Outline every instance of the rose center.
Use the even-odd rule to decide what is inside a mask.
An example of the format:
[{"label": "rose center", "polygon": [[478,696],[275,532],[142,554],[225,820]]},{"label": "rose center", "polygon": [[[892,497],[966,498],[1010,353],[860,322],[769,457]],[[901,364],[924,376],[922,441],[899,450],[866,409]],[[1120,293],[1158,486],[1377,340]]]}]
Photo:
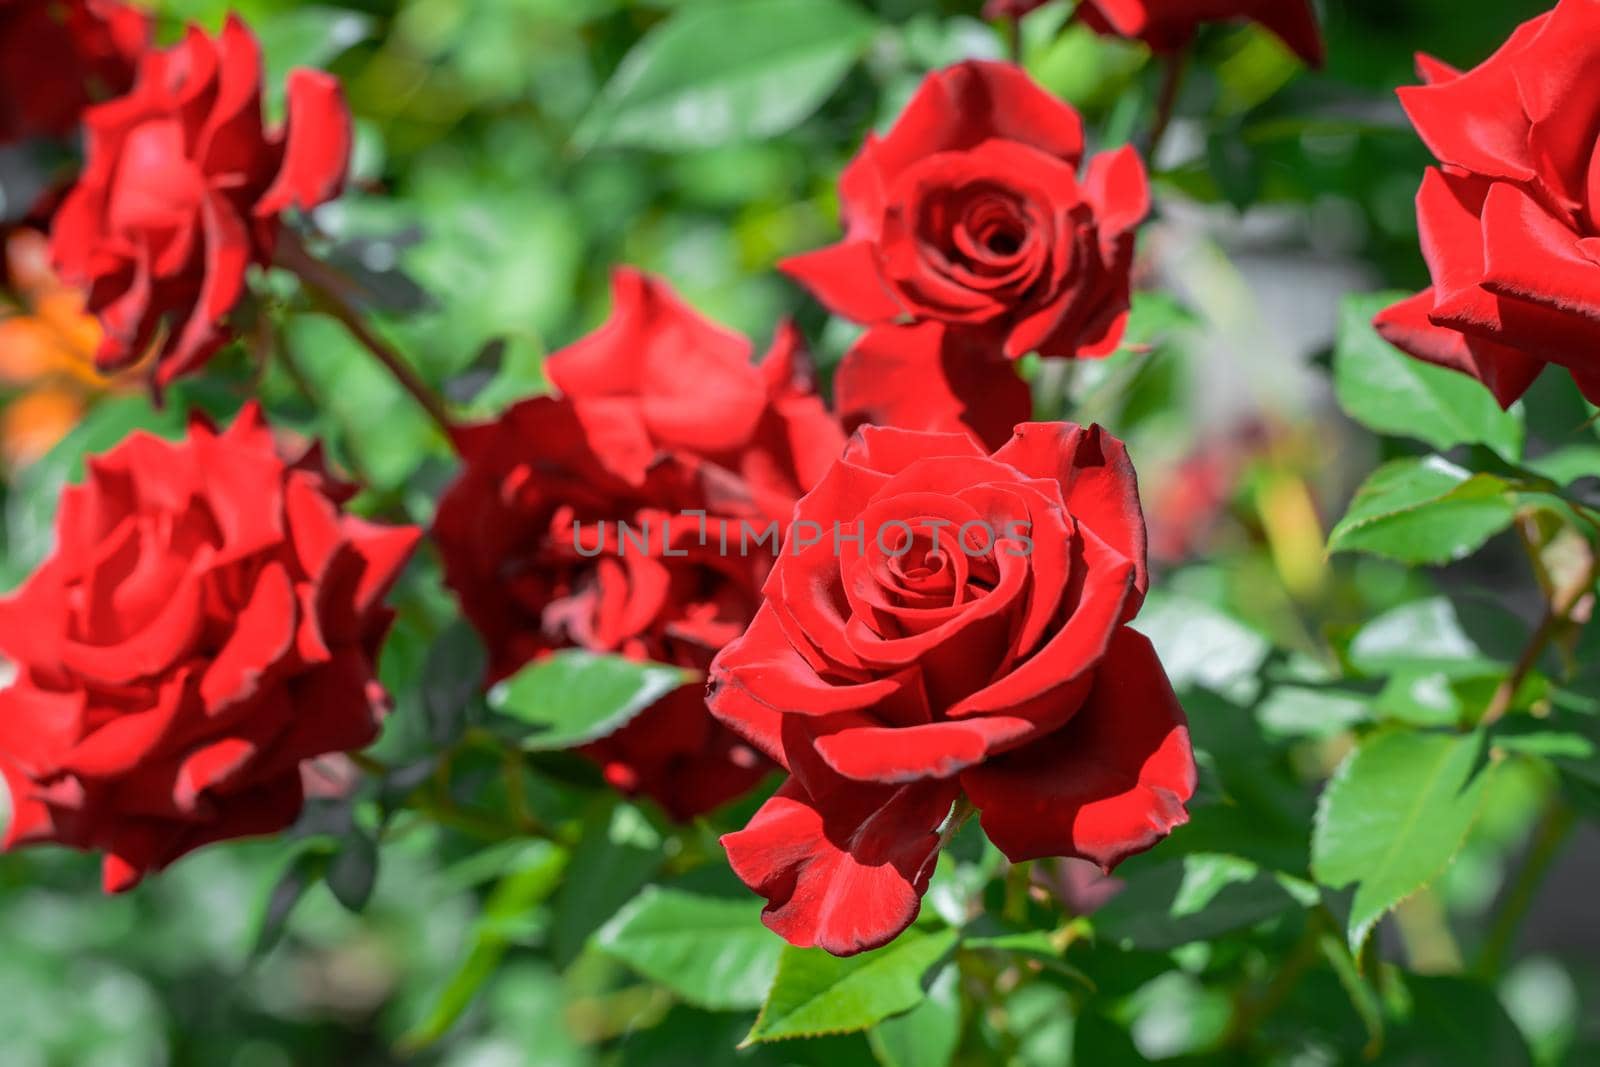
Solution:
[{"label": "rose center", "polygon": [[204,180],[195,164],[186,156],[184,131],[177,120],[148,122],[128,134],[118,163],[114,191],[109,208],[112,227],[127,230],[175,230],[190,220],[204,195]]}]

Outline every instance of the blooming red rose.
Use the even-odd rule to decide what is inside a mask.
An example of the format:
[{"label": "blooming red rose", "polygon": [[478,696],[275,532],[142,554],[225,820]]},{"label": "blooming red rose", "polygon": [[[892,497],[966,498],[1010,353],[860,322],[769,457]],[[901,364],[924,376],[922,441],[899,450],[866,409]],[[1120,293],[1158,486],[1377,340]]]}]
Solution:
[{"label": "blooming red rose", "polygon": [[106,891],[123,891],[194,848],[222,839],[280,831],[295,821],[303,801],[300,764],[319,755],[362,748],[374,739],[386,701],[373,667],[392,616],[381,601],[419,539],[416,528],[378,526],[340,512],[349,489],[328,478],[315,451],[296,461],[284,461],[253,404],[221,435],[199,418],[179,444],[136,433],[107,454],[89,460],[86,482],[62,493],[55,551],[13,596],[0,601],[0,653],[14,665],[17,678],[0,695],[0,767],[14,807],[4,846],[49,842],[105,852],[103,878]]},{"label": "blooming red rose", "polygon": [[1388,340],[1414,356],[1479,378],[1506,407],[1523,394],[1547,363],[1565,367],[1589,400],[1600,403],[1600,177],[1600,5],[1590,0],[1563,0],[1553,11],[1522,25],[1497,53],[1464,75],[1427,56],[1418,60],[1425,85],[1399,90],[1402,104],[1425,143],[1443,165],[1426,173],[1417,200],[1422,249],[1432,276],[1432,287],[1378,315],[1376,326]]},{"label": "blooming red rose", "polygon": [[[1084,145],[1081,119],[1071,107],[1049,95],[1012,64],[973,61],[930,75],[886,137],[871,136],[839,181],[846,235],[842,243],[790,259],[781,265],[834,312],[872,327],[841,366],[842,380],[897,393],[947,410],[950,395],[976,422],[1014,422],[1014,389],[997,398],[982,388],[987,380],[1004,381],[992,360],[1038,352],[1048,357],[1097,357],[1116,349],[1127,321],[1135,229],[1149,211],[1146,175],[1136,151],[1127,147],[1092,158],[1080,179]],[[991,373],[939,374],[933,333],[905,333],[907,323],[941,323],[956,337],[949,345]],[[839,397],[842,410],[864,406],[850,389]],[[898,367],[912,365],[935,367],[935,373],[895,373]],[[973,424],[964,420],[937,426],[951,430]]]},{"label": "blooming red rose", "polygon": [[231,17],[215,41],[195,28],[173,49],[147,54],[131,93],[87,111],[88,149],[84,172],[56,215],[52,238],[53,253],[64,279],[87,290],[89,307],[106,331],[97,359],[104,370],[132,364],[160,340],[152,378],[158,387],[198,368],[230,338],[225,319],[243,293],[248,266],[270,262],[278,236],[280,212],[292,206],[306,211],[337,195],[345,178],[351,143],[351,120],[336,79],[321,72],[298,70],[288,75],[286,127],[273,132],[264,125],[261,103],[261,63],[258,44],[243,23]]},{"label": "blooming red rose", "polygon": [[1149,641],[1128,627],[1146,591],[1145,532],[1134,473],[1122,444],[1096,427],[1025,423],[1009,443],[988,456],[965,436],[865,427],[823,481],[797,505],[788,541],[763,590],[766,599],[749,630],[720,654],[712,669],[712,712],[791,772],[791,778],[745,828],[722,839],[734,871],[768,901],[764,921],[792,943],[845,955],[885,944],[913,921],[937,855],[942,827],[962,793],[980,810],[988,837],[1013,861],[1064,855],[1090,859],[1107,870],[1184,822],[1196,775],[1184,715]]},{"label": "blooming red rose", "polygon": [[138,60],[149,44],[151,28],[149,16],[116,0],[0,0],[0,145],[28,136],[66,136],[74,130],[84,109],[91,103],[126,91],[132,82]]},{"label": "blooming red rose", "polygon": [[[812,485],[843,447],[843,434],[807,390],[795,335],[787,328],[760,367],[750,364],[750,344],[699,317],[662,284],[635,272],[616,275],[617,306],[611,321],[591,336],[549,358],[546,370],[564,395],[525,400],[493,422],[459,431],[464,470],[440,504],[434,533],[444,559],[446,579],[489,650],[491,683],[554,649],[577,647],[705,670],[716,652],[743,629],[753,615],[777,542],[754,543],[789,515],[796,497]],[[649,795],[682,821],[746,792],[772,769],[767,761],[707,714],[702,681],[669,693],[618,732],[582,749],[621,791]],[[625,540],[619,522],[649,545]]]},{"label": "blooming red rose", "polygon": [[[1244,19],[1255,21],[1274,34],[1307,63],[1320,68],[1326,56],[1314,11],[1308,0],[1081,0],[1074,14],[1099,34],[1142,40],[1158,53],[1176,51],[1189,43],[1200,23]],[[1018,17],[1044,5],[1049,0],[990,0],[984,9],[986,17]]]},{"label": "blooming red rose", "polygon": [[770,351],[757,367],[749,340],[697,314],[666,285],[634,269],[619,268],[612,277],[614,306],[610,319],[600,329],[548,358],[543,369],[557,391],[588,409],[610,411],[640,426],[651,446],[665,452],[694,457],[737,474],[758,504],[775,519],[786,520],[795,499],[818,480],[845,445],[842,433],[816,395],[800,334],[787,322],[780,325]]}]

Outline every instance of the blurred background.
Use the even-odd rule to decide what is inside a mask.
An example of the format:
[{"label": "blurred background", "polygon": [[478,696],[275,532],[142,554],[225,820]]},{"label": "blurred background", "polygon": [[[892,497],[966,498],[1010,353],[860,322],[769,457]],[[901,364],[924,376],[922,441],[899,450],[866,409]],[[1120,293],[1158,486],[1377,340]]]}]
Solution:
[{"label": "blurred background", "polygon": [[[979,0],[854,0],[875,18],[841,21],[836,45],[816,57],[830,76],[746,102],[732,119],[713,108],[653,112],[617,89],[627,53],[665,17],[711,0],[366,0],[349,3],[179,0],[154,5],[168,40],[189,18],[213,28],[235,7],[260,35],[273,86],[289,66],[320,65],[341,75],[360,128],[353,190],[313,219],[330,256],[363,282],[367,303],[400,348],[467,410],[487,413],[540,388],[539,359],[604,319],[611,266],[627,263],[664,275],[700,310],[765,344],[781,315],[793,315],[812,342],[824,376],[853,337],[772,269],[777,259],[836,238],[835,178],[869,128],[885,126],[926,72],[968,56],[1000,57],[1004,37],[978,17]],[[1224,691],[1268,656],[1315,658],[1388,610],[1431,597],[1475,640],[1498,613],[1532,617],[1539,592],[1510,535],[1468,564],[1434,573],[1325,552],[1326,534],[1365,475],[1394,449],[1339,414],[1330,354],[1382,301],[1344,305],[1345,295],[1424,286],[1412,200],[1428,158],[1393,97],[1419,49],[1470,67],[1546,5],[1538,0],[1330,0],[1321,4],[1330,62],[1310,73],[1270,37],[1244,26],[1207,30],[1157,160],[1157,215],[1142,237],[1137,305],[1127,350],[1077,372],[1070,408],[1127,438],[1140,469],[1164,594],[1143,617],[1177,680]],[[370,905],[352,915],[320,881],[298,898],[292,841],[210,848],[124,898],[101,898],[93,861],[50,850],[0,857],[0,1067],[353,1067],[407,1062],[459,1066],[872,1062],[865,1039],[780,1045],[743,1057],[730,1052],[749,1020],[676,1008],[584,948],[586,893],[632,895],[635,857],[661,845],[656,815],[620,827],[614,808],[596,825],[609,848],[545,903],[521,905],[507,872],[537,879],[541,843],[513,841],[484,852],[459,833],[424,826],[386,840]],[[5,579],[19,579],[45,550],[56,491],[83,454],[152,419],[129,386],[89,371],[95,329],[54,281],[29,216],[71,157],[33,145],[0,149],[0,209],[7,255],[0,315],[0,451],[5,467]],[[262,386],[299,430],[324,436],[371,487],[367,506],[426,517],[450,466],[428,423],[328,318],[299,314],[273,319],[319,407],[308,407],[277,361]],[[1600,838],[1573,838],[1539,899],[1500,999],[1543,1063],[1600,1063],[1600,928],[1593,916]],[[1066,3],[1026,20],[1025,61],[1041,83],[1084,110],[1096,146],[1138,139],[1147,125],[1160,73],[1143,48],[1063,27]],[[1550,786],[1532,772],[1499,774],[1471,842],[1432,899],[1448,915],[1483,915],[1495,902]],[[434,728],[422,697],[432,639],[453,614],[425,560],[402,591],[430,623],[396,633],[383,668],[401,702],[381,750],[403,763]],[[1218,1008],[1201,981],[1171,966],[1128,998],[1142,1058],[1186,1057],[1205,1045]],[[1597,444],[1587,409],[1566,378],[1550,375],[1523,402],[1532,456]],[[228,408],[255,374],[248,342],[225,355],[213,380],[174,401]],[[1334,731],[1286,711],[1278,725],[1319,768],[1340,755]],[[1014,1025],[1039,1046],[1012,1062],[1068,1063],[1049,1004]],[[340,832],[337,799],[311,810],[303,839]],[[318,770],[330,799],[348,793],[351,769],[335,760]],[[761,55],[759,31],[728,37],[729,54]],[[267,304],[281,279],[259,279]]]}]

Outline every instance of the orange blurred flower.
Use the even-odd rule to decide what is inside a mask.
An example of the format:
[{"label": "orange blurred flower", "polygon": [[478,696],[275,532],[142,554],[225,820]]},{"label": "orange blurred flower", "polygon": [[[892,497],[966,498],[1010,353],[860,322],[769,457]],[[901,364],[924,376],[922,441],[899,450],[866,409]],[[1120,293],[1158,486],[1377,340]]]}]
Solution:
[{"label": "orange blurred flower", "polygon": [[0,415],[0,462],[13,471],[42,456],[75,426],[90,400],[118,384],[95,371],[94,356],[100,341],[100,328],[94,317],[85,313],[83,293],[62,284],[51,270],[47,236],[33,229],[15,229],[5,238],[5,279],[10,291],[0,295],[0,387],[12,394]]}]

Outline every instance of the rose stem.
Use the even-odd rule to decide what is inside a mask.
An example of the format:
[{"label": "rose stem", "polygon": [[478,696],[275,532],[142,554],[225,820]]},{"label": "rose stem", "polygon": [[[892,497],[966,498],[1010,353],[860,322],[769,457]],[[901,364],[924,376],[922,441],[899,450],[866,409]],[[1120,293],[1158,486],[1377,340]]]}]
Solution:
[{"label": "rose stem", "polygon": [[1174,117],[1180,91],[1186,71],[1188,56],[1186,50],[1173,53],[1166,58],[1162,82],[1159,91],[1154,122],[1147,141],[1146,160],[1152,168],[1156,166],[1157,153]]},{"label": "rose stem", "polygon": [[1559,631],[1572,621],[1571,616],[1586,595],[1590,592],[1600,574],[1600,555],[1596,555],[1590,562],[1580,578],[1565,591],[1553,598],[1544,616],[1511,672],[1497,689],[1478,725],[1485,726],[1493,725],[1509,711],[1522,684],[1537,665],[1549,645]]},{"label": "rose stem", "polygon": [[1018,66],[1023,66],[1023,50],[1022,20],[1020,15],[1009,18],[1007,26],[1007,40],[1009,57],[1012,63]]},{"label": "rose stem", "polygon": [[449,441],[453,440],[454,425],[441,399],[395,350],[375,334],[341,291],[328,268],[310,255],[292,234],[285,233],[279,248],[279,263],[298,277],[317,306],[339,321],[351,335],[378,360],[397,382],[424,410]]}]

